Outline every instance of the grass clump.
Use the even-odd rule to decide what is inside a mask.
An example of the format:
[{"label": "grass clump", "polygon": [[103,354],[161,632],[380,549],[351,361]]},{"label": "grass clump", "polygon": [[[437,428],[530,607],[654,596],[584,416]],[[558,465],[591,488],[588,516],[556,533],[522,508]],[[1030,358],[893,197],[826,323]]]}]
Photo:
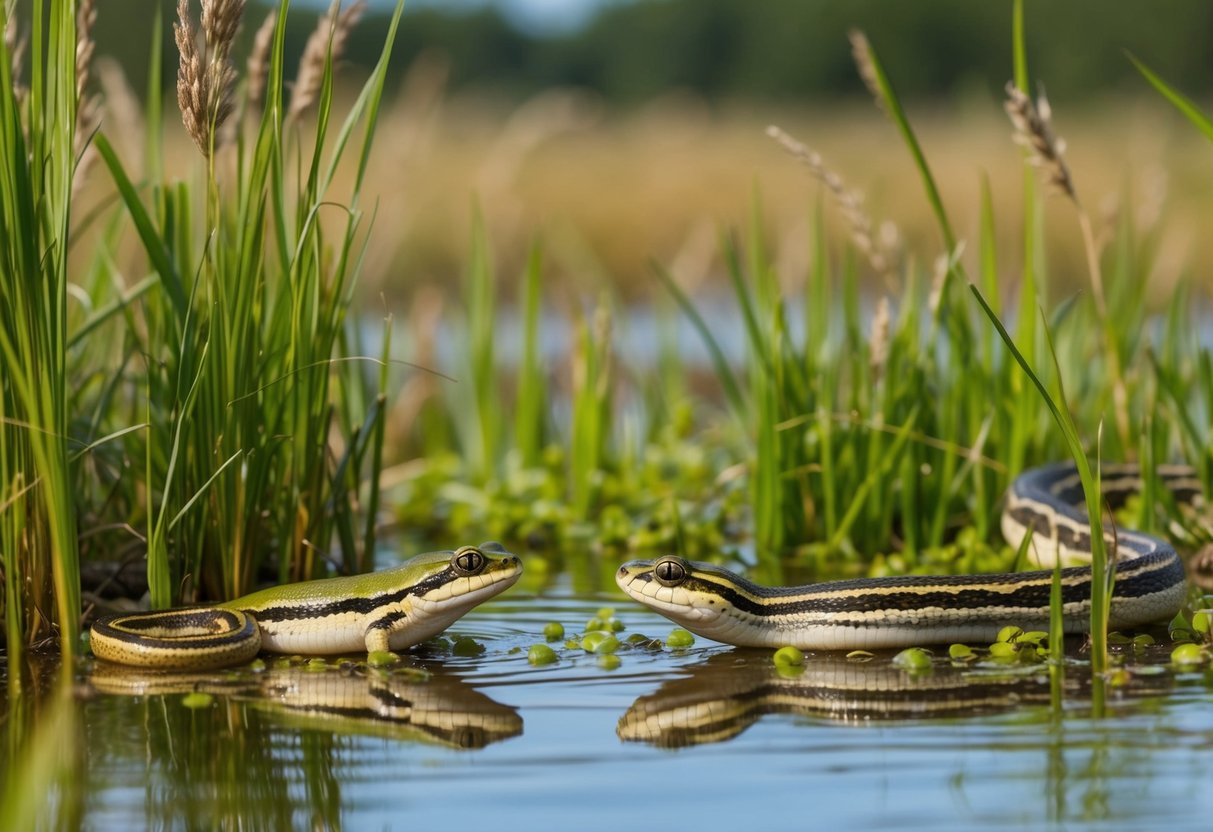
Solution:
[{"label": "grass clump", "polygon": [[[205,50],[198,45],[187,3],[180,3],[175,31],[179,53],[178,102],[184,125],[203,157],[202,180],[153,187],[148,198],[137,192],[105,136],[99,144],[162,288],[144,303],[146,341],[133,334],[138,352],[155,358],[146,365],[148,439],[143,452],[148,483],[149,579],[153,605],[163,606],[198,596],[231,597],[247,592],[261,568],[272,565],[280,581],[299,580],[328,572],[330,562],[344,572],[365,571],[371,564],[376,526],[358,520],[360,510],[375,516],[383,440],[385,374],[364,375],[339,363],[355,355],[346,324],[366,221],[360,200],[366,158],[372,143],[384,78],[400,10],[392,18],[379,64],[341,124],[333,107],[333,65],[361,3],[343,11],[335,4],[309,41],[288,107],[283,95],[285,4],[259,33],[242,109],[246,124],[233,122],[235,74],[229,51],[244,3],[204,4],[201,25]],[[337,165],[350,156],[356,170],[344,205],[331,192]],[[373,486],[364,493],[359,482],[369,472]],[[302,120],[314,111],[314,127]]]},{"label": "grass clump", "polygon": [[[95,14],[93,3],[34,1],[28,41],[20,35],[12,4],[0,4],[0,136],[0,280],[0,566],[4,574],[4,628],[10,659],[19,657],[22,645],[58,634],[61,654],[69,660],[75,655],[79,625],[80,593],[74,474],[79,446],[71,440],[76,398],[70,375],[82,362],[81,350],[74,349],[69,324],[68,250],[72,236],[72,199],[80,149],[85,143],[89,126],[81,117],[91,46],[90,24]],[[23,77],[18,45],[28,42],[29,76]]]},{"label": "grass clump", "polygon": [[[0,153],[8,160],[0,179],[0,553],[4,578],[4,626],[10,661],[22,645],[57,632],[64,657],[75,654],[80,613],[79,541],[87,538],[87,552],[146,554],[152,605],[242,595],[266,570],[284,581],[370,568],[375,545],[386,410],[388,334],[367,358],[348,318],[369,220],[360,197],[402,3],[397,3],[377,65],[346,114],[334,108],[334,71],[342,46],[365,4],[333,5],[311,38],[288,104],[283,69],[286,2],[260,26],[243,80],[232,50],[245,13],[244,0],[209,0],[196,20],[187,0],[178,2],[173,32],[178,54],[176,99],[182,124],[199,151],[197,166],[167,180],[161,138],[160,41],[152,42],[144,159],[124,158],[121,119],[96,132],[98,106],[88,92],[93,1],[33,3],[30,39],[21,38],[9,4],[0,5]],[[101,160],[118,195],[118,210],[98,209],[88,218],[99,231],[81,274],[68,276],[67,251],[76,233],[71,206],[86,160]],[[28,42],[28,79],[15,47]],[[132,259],[124,240],[133,235],[142,253]],[[337,194],[338,171],[350,190]]]}]

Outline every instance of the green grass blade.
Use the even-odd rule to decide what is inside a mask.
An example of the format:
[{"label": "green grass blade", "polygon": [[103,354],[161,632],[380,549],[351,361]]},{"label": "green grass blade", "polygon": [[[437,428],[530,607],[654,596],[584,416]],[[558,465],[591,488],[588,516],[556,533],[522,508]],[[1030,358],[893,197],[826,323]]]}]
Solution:
[{"label": "green grass blade", "polygon": [[164,240],[155,227],[110,143],[104,134],[98,133],[94,139],[95,145],[110,172],[135,225],[145,250],[165,289],[180,320],[184,320],[187,314],[187,294],[180,276],[173,264]]},{"label": "green grass blade", "polygon": [[692,302],[662,265],[654,262],[653,267],[656,275],[673,297],[696,331],[707,349],[714,371],[735,414],[744,421],[748,420],[749,408],[748,401],[743,395],[738,381],[732,367],[712,332]]},{"label": "green grass blade", "polygon": [[1111,578],[1108,570],[1102,525],[1102,495],[1098,468],[1092,472],[1074,422],[1067,405],[1056,352],[1047,325],[1045,333],[1057,377],[1059,392],[1058,401],[1053,397],[1018,348],[977,287],[970,284],[970,289],[1016,361],[1041,395],[1062,432],[1081,479],[1086,500],[1091,541],[1092,582],[1091,609],[1092,670],[1100,674],[1107,668],[1107,638],[1108,604],[1111,588]]},{"label": "green grass blade", "polygon": [[1202,112],[1193,101],[1172,87],[1133,55],[1128,52],[1128,57],[1140,74],[1195,127],[1210,140],[1213,141],[1213,121]]},{"label": "green grass blade", "polygon": [[928,201],[940,230],[947,253],[957,249],[957,239],[946,211],[942,198],[926,157],[891,83],[875,51],[862,33],[853,32],[852,42],[865,79],[874,84],[878,100],[900,132],[920,175]]}]

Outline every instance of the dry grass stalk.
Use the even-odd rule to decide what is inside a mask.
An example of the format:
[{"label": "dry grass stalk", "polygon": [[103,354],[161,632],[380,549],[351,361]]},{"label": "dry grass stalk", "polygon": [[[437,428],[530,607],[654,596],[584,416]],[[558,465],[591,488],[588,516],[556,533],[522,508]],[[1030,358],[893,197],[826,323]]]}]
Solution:
[{"label": "dry grass stalk", "polygon": [[[819,180],[830,192],[850,227],[852,240],[861,253],[867,258],[872,268],[893,286],[893,258],[874,234],[872,221],[864,209],[862,197],[858,192],[848,189],[839,175],[826,165],[820,154],[793,138],[779,127],[772,125],[767,128],[767,134],[807,167],[813,177]],[[882,234],[881,238],[895,235]]]},{"label": "dry grass stalk", "polygon": [[1004,107],[1014,127],[1013,140],[1030,150],[1030,162],[1041,171],[1048,184],[1056,188],[1077,204],[1078,199],[1072,178],[1064,157],[1066,143],[1053,133],[1051,121],[1051,106],[1042,91],[1035,105],[1029,96],[1012,83],[1007,83],[1007,97]]},{"label": "dry grass stalk", "polygon": [[95,0],[81,0],[77,9],[76,32],[77,42],[75,64],[78,107],[83,107],[85,100],[85,91],[90,75],[92,60],[95,49],[95,42],[92,37],[92,29],[95,23],[97,15]]},{"label": "dry grass stalk", "polygon": [[852,56],[860,77],[879,108],[884,110],[884,98],[881,92],[875,65],[872,57],[871,48],[865,34],[859,30],[851,30],[848,35],[852,49]]},{"label": "dry grass stalk", "polygon": [[963,250],[963,244],[961,244],[956,252],[950,254],[942,254],[937,257],[934,264],[931,287],[928,297],[928,309],[933,320],[937,318],[943,298],[943,293],[949,274],[955,266]]},{"label": "dry grass stalk", "polygon": [[96,0],[82,0],[77,8],[75,69],[76,89],[76,116],[74,148],[78,161],[73,176],[73,192],[83,182],[95,159],[95,153],[89,140],[101,121],[101,99],[96,95],[88,95],[86,91],[90,79],[95,48],[92,32],[97,17]]},{"label": "dry grass stalk", "polygon": [[246,77],[246,105],[249,110],[258,110],[262,104],[268,78],[274,32],[277,21],[277,10],[270,10],[255,34],[247,64]]},{"label": "dry grass stalk", "polygon": [[102,56],[96,60],[96,72],[110,124],[107,132],[120,141],[124,151],[123,156],[133,163],[143,159],[144,117],[141,104],[120,64],[112,58]]},{"label": "dry grass stalk", "polygon": [[305,45],[296,79],[293,85],[291,99],[287,114],[288,118],[296,118],[316,103],[320,96],[326,64],[331,62],[334,66],[343,53],[350,33],[361,17],[367,6],[366,0],[357,0],[346,9],[341,10],[341,0],[333,0],[328,13],[321,19]]},{"label": "dry grass stalk", "polygon": [[26,36],[20,32],[15,13],[15,4],[9,3],[6,9],[6,22],[4,36],[6,50],[10,57],[10,68],[13,87],[18,100],[22,100],[25,93],[25,88],[20,82],[22,65],[24,60],[24,53],[28,42]]},{"label": "dry grass stalk", "polygon": [[178,101],[184,125],[204,156],[209,158],[218,142],[220,128],[231,114],[233,107],[232,92],[235,80],[235,71],[230,58],[231,46],[239,27],[246,0],[203,0],[201,22],[206,48],[199,50],[198,38],[189,9],[189,0],[178,0],[178,21],[174,25],[175,40],[180,54],[177,85]]},{"label": "dry grass stalk", "polygon": [[1091,219],[1078,197],[1074,183],[1064,158],[1065,144],[1052,130],[1050,106],[1042,91],[1036,104],[1013,83],[1009,82],[1006,88],[1008,98],[1004,105],[1014,127],[1013,140],[1030,151],[1029,161],[1043,173],[1047,183],[1067,196],[1075,207],[1082,235],[1095,308],[1105,336],[1105,356],[1112,381],[1115,416],[1119,436],[1125,447],[1133,447],[1129,431],[1127,399],[1127,390],[1118,350],[1111,328],[1099,257],[1100,244],[1096,240]]},{"label": "dry grass stalk", "polygon": [[873,384],[878,383],[884,373],[889,355],[889,334],[891,315],[890,303],[887,295],[882,295],[878,300],[872,324],[872,330],[869,345],[869,365],[871,370]]}]

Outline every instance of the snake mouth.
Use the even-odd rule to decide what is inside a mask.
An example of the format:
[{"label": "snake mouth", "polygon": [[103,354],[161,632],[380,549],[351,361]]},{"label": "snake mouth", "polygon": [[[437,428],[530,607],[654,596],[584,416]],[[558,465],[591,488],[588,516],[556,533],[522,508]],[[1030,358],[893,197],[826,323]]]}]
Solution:
[{"label": "snake mouth", "polygon": [[653,574],[653,564],[643,561],[637,561],[622,565],[616,574],[616,582],[620,589],[637,602],[681,624],[701,626],[716,619],[723,610],[719,606],[695,603],[697,596],[684,587],[664,584]]}]

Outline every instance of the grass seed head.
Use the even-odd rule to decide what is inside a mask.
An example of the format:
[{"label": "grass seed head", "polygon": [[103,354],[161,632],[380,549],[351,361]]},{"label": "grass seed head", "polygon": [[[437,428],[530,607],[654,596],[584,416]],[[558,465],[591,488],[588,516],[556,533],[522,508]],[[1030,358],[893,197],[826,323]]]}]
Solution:
[{"label": "grass seed head", "polygon": [[807,167],[811,175],[826,186],[851,229],[852,241],[877,273],[891,283],[893,275],[892,258],[882,244],[884,240],[897,238],[896,232],[883,229],[878,238],[873,232],[873,223],[863,206],[863,198],[859,192],[847,188],[840,176],[826,165],[820,154],[793,138],[779,127],[772,125],[767,128],[767,134]]},{"label": "grass seed head", "polygon": [[239,28],[246,0],[203,0],[201,18],[202,30],[206,40],[207,48],[215,55],[226,57]]},{"label": "grass seed head", "polygon": [[277,20],[277,11],[271,10],[255,33],[247,64],[246,77],[246,103],[250,110],[257,110],[262,104],[268,78],[274,32]]},{"label": "grass seed head", "polygon": [[95,50],[95,42],[92,37],[92,28],[95,23],[97,14],[95,0],[81,0],[77,10],[76,36],[77,40],[75,65],[77,89],[77,97],[78,107],[83,107],[85,100],[85,89],[89,80],[92,61]]},{"label": "grass seed head", "polygon": [[178,0],[178,20],[174,25],[175,40],[179,53],[179,62],[177,86],[178,102],[184,125],[204,156],[209,157],[218,140],[221,128],[233,110],[232,92],[236,75],[230,59],[231,46],[239,27],[246,0],[203,0],[201,21],[206,50],[200,49],[198,36],[189,9],[189,0]]},{"label": "grass seed head", "polygon": [[860,30],[851,30],[848,35],[852,49],[852,56],[861,79],[872,96],[878,108],[884,110],[884,97],[881,92],[879,78],[872,55],[871,48],[865,34]]},{"label": "grass seed head", "polygon": [[872,374],[873,384],[877,383],[883,375],[888,361],[889,353],[889,334],[891,314],[890,305],[887,295],[882,295],[878,301],[872,323],[869,352],[869,363]]},{"label": "grass seed head", "polygon": [[321,19],[306,43],[292,92],[288,117],[297,117],[314,105],[319,98],[323,82],[326,65],[334,66],[344,52],[350,33],[366,9],[366,0],[356,0],[347,9],[341,10],[341,0],[333,0],[329,12]]},{"label": "grass seed head", "polygon": [[1013,83],[1008,82],[1006,89],[1008,98],[1003,105],[1014,127],[1013,137],[1015,142],[1029,149],[1031,163],[1039,169],[1048,184],[1056,188],[1076,203],[1078,199],[1069,170],[1064,158],[1065,142],[1054,134],[1051,123],[1051,108],[1043,92],[1039,95],[1036,103]]}]

